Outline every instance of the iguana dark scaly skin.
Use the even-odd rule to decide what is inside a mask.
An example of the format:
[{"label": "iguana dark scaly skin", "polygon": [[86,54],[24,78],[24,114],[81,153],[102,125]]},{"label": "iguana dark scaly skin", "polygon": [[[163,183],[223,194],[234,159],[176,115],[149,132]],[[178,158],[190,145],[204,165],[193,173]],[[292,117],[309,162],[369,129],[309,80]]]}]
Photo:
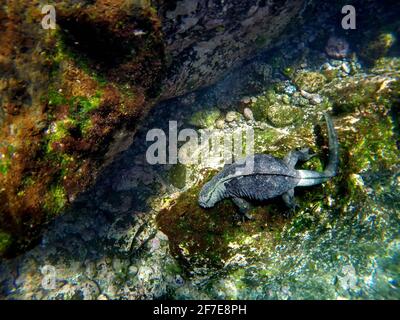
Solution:
[{"label": "iguana dark scaly skin", "polygon": [[199,205],[204,208],[211,208],[218,202],[224,199],[231,199],[245,216],[251,207],[249,201],[262,201],[276,197],[281,195],[288,207],[295,208],[294,193],[294,188],[297,187],[317,185],[327,181],[336,175],[339,161],[338,150],[339,148],[337,135],[331,119],[328,114],[324,114],[327,123],[329,142],[329,162],[324,171],[320,172],[305,170],[296,170],[295,167],[298,161],[306,161],[314,156],[309,153],[309,149],[303,149],[299,151],[292,151],[282,160],[269,155],[261,154],[254,155],[254,169],[250,172],[244,172],[239,168],[244,166],[242,161],[241,164],[235,163],[226,167],[209,181],[202,189],[199,196]]}]

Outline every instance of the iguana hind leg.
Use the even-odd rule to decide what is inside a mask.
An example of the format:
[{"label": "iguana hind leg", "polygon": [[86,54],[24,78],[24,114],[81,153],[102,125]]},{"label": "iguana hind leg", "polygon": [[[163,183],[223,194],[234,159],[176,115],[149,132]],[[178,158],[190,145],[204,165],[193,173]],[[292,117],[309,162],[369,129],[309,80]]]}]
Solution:
[{"label": "iguana hind leg", "polygon": [[314,158],[315,154],[310,154],[310,152],[309,148],[304,148],[300,150],[298,150],[290,151],[284,159],[284,161],[288,166],[291,169],[295,167],[298,161],[302,161],[304,162],[310,160],[313,156]]},{"label": "iguana hind leg", "polygon": [[297,204],[294,197],[294,189],[292,189],[282,195],[282,198],[285,203],[287,206],[289,208],[294,210],[298,205]]},{"label": "iguana hind leg", "polygon": [[231,199],[238,208],[241,214],[242,215],[249,220],[252,220],[253,218],[249,213],[252,208],[252,206],[249,202],[242,198],[234,197]]}]

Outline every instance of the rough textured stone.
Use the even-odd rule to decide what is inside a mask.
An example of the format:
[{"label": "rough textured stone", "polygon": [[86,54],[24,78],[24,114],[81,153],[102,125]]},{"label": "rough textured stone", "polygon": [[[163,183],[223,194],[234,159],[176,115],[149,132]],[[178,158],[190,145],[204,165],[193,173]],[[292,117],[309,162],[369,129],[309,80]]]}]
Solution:
[{"label": "rough textured stone", "polygon": [[293,18],[299,13],[304,4],[304,0],[286,1],[274,1],[261,2],[254,0],[245,1],[237,0],[224,1],[214,0],[206,2],[195,0],[181,0],[174,2],[170,9],[167,5],[161,6],[163,31],[166,36],[166,51],[171,60],[171,65],[168,71],[162,96],[167,97],[176,96],[211,84],[222,78],[229,69],[238,65],[241,60],[254,54],[260,49],[269,47]]},{"label": "rough textured stone", "polygon": [[[132,143],[133,136],[148,110],[159,100],[178,96],[211,84],[223,77],[225,73],[262,48],[267,48],[301,9],[305,0],[260,2],[255,0],[205,1],[192,0],[170,1],[136,1],[114,0],[82,1],[66,0],[57,2],[57,30],[44,30],[41,26],[41,1],[1,0],[0,5],[0,37],[3,43],[0,49],[0,179],[1,225],[0,252],[24,250],[40,235],[42,224],[60,213],[94,182],[99,171],[110,163]],[[121,208],[130,204],[124,201]]]}]

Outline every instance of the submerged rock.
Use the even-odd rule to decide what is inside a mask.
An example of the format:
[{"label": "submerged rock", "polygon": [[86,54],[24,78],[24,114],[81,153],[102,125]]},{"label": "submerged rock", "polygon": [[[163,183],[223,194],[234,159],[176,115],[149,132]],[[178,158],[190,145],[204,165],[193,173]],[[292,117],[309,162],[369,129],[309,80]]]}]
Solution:
[{"label": "submerged rock", "polygon": [[314,93],[322,89],[322,88],[325,84],[327,80],[323,74],[316,72],[309,72],[301,71],[295,76],[293,81],[300,90],[303,90],[312,93]]},{"label": "submerged rock", "polygon": [[[183,93],[204,87],[216,82],[231,68],[237,66],[238,61],[251,56],[262,48],[264,49],[273,45],[273,40],[277,38],[291,21],[302,10],[305,0],[298,0],[282,2],[275,0],[268,2],[232,0],[223,2],[213,2],[208,4],[195,0],[180,0],[170,6],[161,1],[158,7],[159,14],[164,17],[162,23],[162,30],[165,35],[166,53],[171,60],[164,83],[162,96],[166,98],[182,95]],[[268,65],[262,63],[256,70],[262,78],[269,78],[271,70]]]},{"label": "submerged rock", "polygon": [[243,110],[243,114],[246,119],[250,121],[253,121],[254,120],[254,116],[252,110],[250,108],[246,108]]},{"label": "submerged rock", "polygon": [[240,114],[234,111],[231,111],[227,113],[225,117],[225,121],[229,123],[239,120],[240,116]]},{"label": "submerged rock", "polygon": [[93,184],[100,170],[109,164],[132,143],[133,136],[150,108],[161,99],[176,97],[216,82],[230,69],[260,50],[259,36],[266,36],[262,47],[268,47],[301,10],[305,0],[298,0],[283,4],[275,0],[262,5],[255,0],[245,2],[236,0],[206,4],[200,1],[184,0],[169,2],[111,0],[107,1],[81,1],[79,5],[70,0],[58,1],[56,8],[56,30],[42,30],[40,22],[42,18],[40,1],[1,0],[0,5],[0,37],[4,43],[0,49],[0,126],[0,182],[1,224],[4,232],[12,234],[10,255],[25,249],[40,236],[42,226],[66,209],[79,195]]},{"label": "submerged rock", "polygon": [[299,121],[302,119],[302,112],[300,108],[294,107],[289,105],[276,103],[268,107],[267,114],[267,118],[272,124],[274,126],[278,128],[286,127]]},{"label": "submerged rock", "polygon": [[[395,299],[399,297],[399,280],[400,169],[398,119],[399,83],[399,59],[388,57],[377,60],[373,69],[353,68],[351,74],[345,76],[341,69],[342,61],[328,63],[339,70],[327,83],[316,85],[316,92],[293,90],[291,82],[279,73],[285,67],[292,69],[290,80],[298,73],[296,65],[318,70],[329,62],[324,59],[315,59],[315,51],[305,49],[299,53],[283,52],[295,59],[292,67],[289,61],[273,66],[279,74],[244,105],[253,111],[256,122],[239,121],[216,130],[223,137],[237,129],[254,128],[255,153],[267,153],[282,159],[291,149],[309,147],[315,155],[309,162],[297,164],[299,169],[322,171],[326,164],[327,144],[326,127],[320,120],[326,110],[332,114],[340,142],[340,168],[337,176],[322,185],[296,191],[297,209],[289,212],[280,199],[253,204],[253,220],[243,221],[234,205],[227,199],[208,211],[198,207],[198,193],[203,184],[222,168],[222,163],[208,163],[206,167],[201,165],[151,166],[146,163],[144,141],[149,128],[165,128],[165,122],[172,119],[187,127],[193,112],[219,109],[219,101],[234,110],[236,98],[255,94],[246,87],[229,87],[224,83],[187,99],[185,107],[174,100],[158,106],[143,125],[132,147],[104,171],[93,190],[80,196],[69,211],[58,217],[54,224],[49,226],[40,245],[16,259],[2,261],[0,265],[0,296],[9,299],[284,299]],[[52,119],[44,126],[37,122],[38,127],[47,138],[44,151],[64,155],[51,160],[61,164],[61,178],[71,172],[85,176],[85,172],[69,164],[76,160],[61,152],[67,146],[69,131],[91,134],[91,125],[95,132],[103,128],[96,125],[99,115],[112,113],[116,97],[109,92],[98,94],[96,85],[91,95],[72,99],[69,92],[55,90],[48,99],[49,106],[60,108],[60,118]],[[44,197],[49,212],[56,213],[69,197],[56,183]],[[14,144],[5,144],[2,139],[0,169],[10,170],[8,161],[21,154]],[[38,185],[30,175],[23,182],[27,199],[31,199]],[[194,11],[196,0],[189,7],[167,6],[174,16]],[[184,16],[176,21],[189,29],[196,27],[197,21]],[[207,28],[221,35],[220,20],[216,19],[207,22]],[[302,112],[292,124],[283,123],[282,127],[272,126],[272,120],[285,122],[298,111]],[[53,279],[46,271],[55,271],[56,285],[44,290],[43,281]],[[74,93],[85,91],[92,81],[70,87]],[[222,117],[205,122],[205,131],[214,128]],[[0,246],[9,241],[8,233],[0,231]],[[252,67],[235,71],[237,78],[243,77],[243,70],[249,73]],[[313,96],[323,98],[322,103],[313,105],[310,101]],[[280,51],[277,58],[268,54],[268,65],[283,55]],[[18,128],[7,127],[12,137],[19,132]],[[314,30],[321,30],[320,21],[315,21]],[[125,113],[127,105],[121,102],[120,108]],[[201,153],[205,150],[200,147],[193,153]],[[125,142],[124,134],[115,136]],[[69,115],[67,106],[76,111]],[[83,142],[79,147],[88,152]],[[256,14],[256,7],[247,14]],[[286,52],[294,47],[285,45]]]},{"label": "submerged rock", "polygon": [[382,33],[374,38],[369,42],[361,49],[360,54],[361,58],[365,59],[368,63],[372,63],[381,58],[385,56],[393,45],[395,43],[396,39],[395,35],[388,33]]},{"label": "submerged rock", "polygon": [[327,54],[331,57],[337,59],[342,59],[347,57],[350,53],[350,46],[348,42],[343,38],[338,37],[334,36],[331,36],[328,40],[327,44],[325,48]]},{"label": "submerged rock", "polygon": [[194,114],[191,118],[189,122],[190,124],[199,128],[204,128],[213,127],[217,120],[221,117],[222,113],[217,109],[213,109],[204,111],[199,111]]}]

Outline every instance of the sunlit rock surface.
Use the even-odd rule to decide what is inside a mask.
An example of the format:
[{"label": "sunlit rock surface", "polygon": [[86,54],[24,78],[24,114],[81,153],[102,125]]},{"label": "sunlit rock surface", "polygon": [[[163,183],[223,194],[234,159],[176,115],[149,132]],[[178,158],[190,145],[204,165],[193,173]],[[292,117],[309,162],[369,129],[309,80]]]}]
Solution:
[{"label": "sunlit rock surface", "polygon": [[42,226],[59,214],[74,201],[82,191],[93,185],[99,171],[113,161],[116,155],[128,148],[149,109],[161,99],[171,98],[214,83],[223,77],[226,72],[260,50],[269,47],[301,10],[304,0],[263,2],[255,1],[133,1],[119,0],[73,1],[55,1],[57,30],[46,30],[41,27],[43,1],[27,1],[13,0],[0,2],[0,36],[2,43],[0,50],[0,185],[0,226],[1,238],[0,255],[12,255],[27,250],[40,236]]},{"label": "sunlit rock surface", "polygon": [[[265,52],[243,66],[228,73],[224,79],[208,89],[159,104],[149,114],[136,135],[132,146],[103,170],[94,186],[76,198],[70,209],[49,226],[38,246],[15,259],[0,263],[1,298],[62,299],[153,299],[157,298],[194,299],[400,299],[399,241],[400,199],[399,115],[400,85],[399,47],[394,43],[385,55],[366,62],[360,57],[357,48],[366,39],[342,35],[351,45],[353,53],[338,60],[327,56],[325,48],[331,36],[331,26],[325,15],[308,23],[306,29],[275,50]],[[169,120],[178,122],[179,129],[196,128],[203,133],[214,130],[221,135],[249,127],[255,130],[255,151],[281,157],[294,148],[310,147],[317,156],[298,168],[321,171],[327,162],[327,146],[326,127],[321,113],[327,111],[332,114],[340,144],[340,166],[338,175],[321,186],[295,190],[299,208],[292,213],[277,199],[256,205],[252,211],[254,220],[244,222],[233,205],[228,199],[209,210],[200,209],[197,202],[199,190],[223,165],[217,161],[204,165],[149,165],[145,156],[149,143],[145,143],[147,131],[158,127],[168,132]],[[325,79],[309,92],[298,79],[305,74],[312,75],[311,79]],[[272,119],[284,119],[289,107],[299,111],[292,121],[276,123]],[[388,29],[398,36],[398,20]],[[0,246],[9,241],[6,235],[0,234]],[[254,119],[243,114],[251,109]],[[96,105],[96,99],[85,105]],[[58,198],[59,192],[56,188],[53,195]]]}]

